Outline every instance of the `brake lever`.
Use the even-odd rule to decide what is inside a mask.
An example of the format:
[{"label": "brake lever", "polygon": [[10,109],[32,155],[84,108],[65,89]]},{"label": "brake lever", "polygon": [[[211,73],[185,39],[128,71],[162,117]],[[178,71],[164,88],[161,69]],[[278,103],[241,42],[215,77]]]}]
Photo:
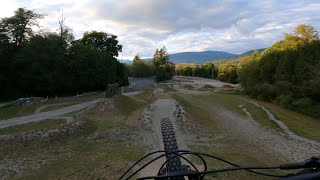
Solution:
[{"label": "brake lever", "polygon": [[312,168],[316,168],[319,169],[320,167],[320,156],[314,156],[302,162],[295,163],[291,164],[282,165],[281,164],[280,169],[286,170],[293,169]]}]

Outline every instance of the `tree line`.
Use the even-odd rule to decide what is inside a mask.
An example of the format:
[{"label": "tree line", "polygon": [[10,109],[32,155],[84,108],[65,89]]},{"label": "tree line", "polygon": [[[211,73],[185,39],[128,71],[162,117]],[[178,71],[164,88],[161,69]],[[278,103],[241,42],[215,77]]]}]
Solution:
[{"label": "tree line", "polygon": [[45,30],[35,33],[31,28],[38,25],[38,20],[45,17],[25,8],[18,8],[12,17],[2,18],[0,24],[0,99],[5,100],[19,97],[34,96],[48,96],[65,95],[98,90],[104,90],[107,84],[117,82],[121,84],[127,84],[127,79],[128,71],[126,66],[117,60],[118,53],[122,51],[122,47],[117,40],[117,36],[103,32],[92,31],[84,33],[82,38],[75,40],[71,30],[64,23],[65,17],[61,16],[59,19],[59,32],[54,32]]},{"label": "tree line", "polygon": [[263,51],[261,55],[257,54],[242,59],[238,72],[241,85],[246,93],[251,96],[258,99],[270,101],[280,104],[288,108],[296,110],[313,116],[320,117],[320,48],[319,35],[315,28],[309,25],[302,24],[297,26],[293,32],[285,35],[284,39],[274,44],[270,47]]},{"label": "tree line", "polygon": [[205,78],[218,79],[222,81],[224,81],[232,83],[237,83],[238,81],[238,73],[237,75],[238,68],[237,64],[230,64],[230,63],[217,66],[212,62],[207,62],[203,64],[177,64],[176,67],[176,73],[177,75],[190,76],[201,77]]},{"label": "tree line", "polygon": [[128,64],[129,76],[134,77],[145,77],[156,76],[157,81],[163,81],[171,79],[174,75],[175,69],[175,65],[174,63],[170,61],[169,56],[165,47],[156,50],[151,61],[147,62],[141,59],[141,58],[138,54],[134,57],[133,62],[133,64],[129,65]]}]

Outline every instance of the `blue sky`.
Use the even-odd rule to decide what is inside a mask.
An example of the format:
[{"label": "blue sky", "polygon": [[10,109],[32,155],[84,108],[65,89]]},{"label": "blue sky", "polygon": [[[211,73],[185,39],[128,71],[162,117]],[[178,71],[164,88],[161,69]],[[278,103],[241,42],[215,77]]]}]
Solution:
[{"label": "blue sky", "polygon": [[283,38],[283,33],[292,31],[296,25],[303,23],[310,24],[320,31],[320,0],[252,0],[248,1],[240,0],[123,0],[56,0],[52,1],[36,0],[1,0],[0,17],[13,16],[13,11],[19,7],[24,7],[47,15],[40,23],[42,28],[47,28],[53,31],[58,30],[58,15],[61,10],[66,17],[66,25],[72,29],[77,39],[80,38],[85,31],[95,30],[108,32],[117,35],[120,42],[123,46],[123,51],[119,58],[124,59],[132,59],[134,55],[138,53],[143,57],[151,57],[156,48],[166,46],[170,54],[171,53],[190,51],[218,50],[233,53],[241,53],[252,49],[268,47],[277,41]]}]

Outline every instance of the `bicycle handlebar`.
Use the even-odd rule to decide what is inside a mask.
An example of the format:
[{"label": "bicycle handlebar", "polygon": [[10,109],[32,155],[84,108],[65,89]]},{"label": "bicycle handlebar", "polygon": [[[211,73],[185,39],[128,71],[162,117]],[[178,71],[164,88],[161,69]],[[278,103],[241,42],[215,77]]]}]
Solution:
[{"label": "bicycle handlebar", "polygon": [[[146,155],[140,159],[129,168],[119,179],[129,179],[139,172],[144,168],[155,161],[159,159],[168,155],[175,155],[170,158],[179,157],[183,157],[183,160],[187,158],[182,156],[187,155],[194,155],[201,159],[204,166],[205,171],[199,172],[198,170],[192,162],[188,160],[186,161],[196,170],[191,170],[189,165],[189,168],[182,171],[172,172],[160,175],[159,173],[164,166],[168,161],[168,160],[162,165],[158,172],[158,175],[146,177],[138,178],[139,180],[146,179],[166,179],[174,177],[182,177],[186,176],[191,177],[198,177],[195,179],[203,179],[206,174],[218,173],[230,171],[245,170],[249,172],[265,176],[280,178],[291,180],[304,179],[320,179],[320,156],[315,156],[302,162],[271,167],[244,167],[228,161],[218,157],[203,153],[195,152],[184,150],[180,150],[171,152],[162,151],[158,151],[150,153]],[[230,168],[214,170],[207,170],[207,165],[203,157],[208,157],[213,158],[233,166],[236,168]],[[270,174],[258,172],[253,170],[260,170],[262,169],[266,170],[269,169],[276,169],[285,170],[300,169],[304,169],[304,170],[296,174],[280,175]],[[158,156],[152,159],[144,165],[130,175],[124,178],[137,164],[145,159],[150,156],[159,153],[163,153]]]}]

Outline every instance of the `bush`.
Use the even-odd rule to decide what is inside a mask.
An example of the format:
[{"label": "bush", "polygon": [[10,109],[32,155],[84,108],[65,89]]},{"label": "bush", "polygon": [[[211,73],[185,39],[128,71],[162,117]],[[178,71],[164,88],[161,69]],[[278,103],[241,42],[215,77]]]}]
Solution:
[{"label": "bush", "polygon": [[313,102],[310,98],[301,98],[297,100],[293,102],[292,101],[292,106],[296,108],[307,108],[311,106],[312,106]]},{"label": "bush", "polygon": [[288,95],[280,95],[279,98],[278,96],[276,100],[282,105],[285,107],[289,108],[294,100],[294,97],[293,99],[291,94]]}]

